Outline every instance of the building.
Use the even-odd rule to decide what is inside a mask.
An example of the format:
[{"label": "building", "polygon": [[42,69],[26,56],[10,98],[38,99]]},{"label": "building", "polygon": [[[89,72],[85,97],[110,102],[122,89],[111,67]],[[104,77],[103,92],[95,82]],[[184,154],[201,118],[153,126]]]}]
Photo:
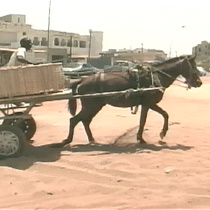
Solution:
[{"label": "building", "polygon": [[206,41],[202,41],[201,43],[194,47],[193,47],[192,51],[192,55],[195,56],[196,56],[196,60],[198,65],[203,67],[207,69],[209,69],[210,67],[210,43]]},{"label": "building", "polygon": [[[26,16],[19,14],[13,14],[0,17],[0,49],[4,49],[0,54],[0,63],[8,59],[11,53],[11,51],[18,48],[20,40],[25,36],[29,37],[32,40],[36,58],[45,62],[49,61],[62,60],[68,58],[76,59],[83,58],[99,56],[99,54],[102,50],[103,36],[103,32],[99,31],[92,31],[91,29],[89,35],[81,35],[77,33],[73,33],[57,31],[50,30],[48,34],[48,31],[49,30],[41,30],[33,29],[30,24],[26,24]],[[48,36],[49,34],[49,47],[48,44]],[[6,49],[8,49],[7,57],[6,54]]]},{"label": "building", "polygon": [[167,54],[162,51],[163,50],[147,49],[137,48],[133,50],[129,50],[125,49],[117,51],[118,50],[113,50],[113,49],[106,52],[102,52],[101,55],[105,57],[113,57],[113,62],[115,62],[117,60],[123,60],[140,63],[149,62],[158,62],[165,61],[167,58]]},{"label": "building", "polygon": [[192,52],[192,53],[195,57],[196,54],[197,57],[202,59],[203,58],[209,57],[210,55],[210,43],[206,41],[202,41],[201,44],[196,45],[198,46],[193,47]]}]

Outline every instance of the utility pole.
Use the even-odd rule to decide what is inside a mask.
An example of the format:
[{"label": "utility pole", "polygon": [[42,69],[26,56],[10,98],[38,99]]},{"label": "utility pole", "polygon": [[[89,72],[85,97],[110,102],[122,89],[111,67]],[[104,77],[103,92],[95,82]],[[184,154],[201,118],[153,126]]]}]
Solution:
[{"label": "utility pole", "polygon": [[172,46],[172,42],[171,40],[169,52],[169,57],[168,55],[169,59],[171,58]]},{"label": "utility pole", "polygon": [[91,43],[92,39],[91,41],[92,37],[92,29],[90,29],[89,32],[90,36],[89,34],[89,52],[88,56],[90,59],[91,51]]},{"label": "utility pole", "polygon": [[50,40],[50,22],[51,8],[51,0],[49,0],[49,6],[48,21],[48,34],[47,49],[47,61],[48,63],[50,59],[48,58],[50,57],[49,54]]},{"label": "utility pole", "polygon": [[69,57],[70,55],[70,59],[72,62],[72,48],[73,42],[72,44],[73,38],[72,34],[70,37],[70,52]]}]

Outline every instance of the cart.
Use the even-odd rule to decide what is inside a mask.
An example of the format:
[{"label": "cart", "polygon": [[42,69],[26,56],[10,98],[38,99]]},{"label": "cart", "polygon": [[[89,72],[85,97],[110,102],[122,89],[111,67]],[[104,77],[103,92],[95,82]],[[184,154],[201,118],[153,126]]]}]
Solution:
[{"label": "cart", "polygon": [[35,120],[30,113],[31,110],[39,104],[43,102],[58,100],[65,100],[73,98],[82,98],[101,97],[116,96],[122,94],[126,94],[130,92],[140,92],[152,90],[161,88],[146,88],[129,90],[110,92],[95,93],[83,95],[73,95],[71,90],[65,88],[66,77],[64,76],[61,63],[48,63],[48,64],[11,67],[6,67],[0,68],[0,123],[0,159],[4,158],[17,157],[21,155],[30,139],[33,137],[36,131],[36,124]]},{"label": "cart", "polygon": [[[58,100],[66,100],[75,98],[108,97],[118,96],[124,94],[129,94],[132,92],[141,92],[154,90],[161,89],[160,87],[155,87],[153,88],[146,88],[132,89],[121,91],[108,92],[96,93],[81,95],[73,95],[71,90],[67,90],[65,89],[59,92],[53,93],[32,95],[28,96],[15,97],[11,98],[0,99],[0,111],[2,115],[0,119],[3,122],[0,126],[0,159],[6,158],[17,157],[21,155],[26,147],[28,142],[34,135],[36,131],[36,123],[34,117],[29,113],[33,108],[39,106],[40,103]],[[22,102],[25,104],[22,106]]]}]

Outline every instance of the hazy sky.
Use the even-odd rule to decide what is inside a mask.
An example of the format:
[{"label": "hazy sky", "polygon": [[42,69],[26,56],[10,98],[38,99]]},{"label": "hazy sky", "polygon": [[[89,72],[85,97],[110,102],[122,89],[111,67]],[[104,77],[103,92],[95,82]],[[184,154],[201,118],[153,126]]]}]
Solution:
[{"label": "hazy sky", "polygon": [[[90,29],[104,32],[103,51],[111,48],[120,49],[126,48],[131,49],[140,48],[143,43],[143,47],[149,49],[158,49],[163,50],[168,54],[171,48],[172,55],[179,54],[191,54],[192,47],[204,40],[210,42],[210,0],[204,0],[195,1],[185,0],[132,0],[73,0],[51,0],[51,20],[50,29],[55,30],[84,34],[88,34]],[[49,0],[6,0],[1,2],[0,16],[11,14],[26,14],[26,23],[31,24],[34,29],[42,29],[47,30],[48,20]]]}]

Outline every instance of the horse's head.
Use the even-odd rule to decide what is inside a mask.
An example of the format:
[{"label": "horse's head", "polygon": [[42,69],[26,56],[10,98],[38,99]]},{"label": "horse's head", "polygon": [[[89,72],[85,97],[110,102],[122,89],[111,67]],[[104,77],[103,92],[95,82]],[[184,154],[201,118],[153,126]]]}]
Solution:
[{"label": "horse's head", "polygon": [[182,70],[181,75],[186,79],[186,83],[187,83],[189,88],[192,87],[200,87],[202,84],[202,82],[199,76],[199,70],[197,68],[196,61],[195,63],[195,58],[196,57],[188,56],[184,58],[182,64]]}]

